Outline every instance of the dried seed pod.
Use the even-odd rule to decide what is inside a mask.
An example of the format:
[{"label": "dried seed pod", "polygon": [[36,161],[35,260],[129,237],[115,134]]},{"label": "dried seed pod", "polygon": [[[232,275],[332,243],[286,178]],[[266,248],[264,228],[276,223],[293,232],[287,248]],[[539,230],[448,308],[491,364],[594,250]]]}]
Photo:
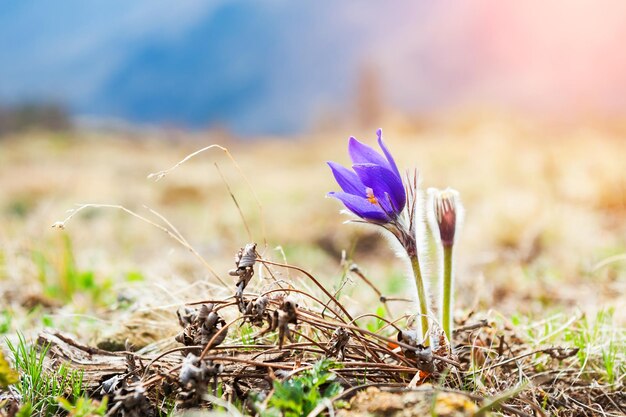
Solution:
[{"label": "dried seed pod", "polygon": [[[214,306],[213,304],[203,305],[196,310],[195,308],[192,312],[188,312],[181,314],[179,310],[179,321],[184,330],[174,338],[175,340],[187,346],[206,346],[213,338],[227,324],[216,312],[212,311]],[[216,346],[222,343],[227,335],[227,331],[222,331],[213,342],[211,346]],[[188,320],[192,316],[193,320]]]},{"label": "dried seed pod", "polygon": [[253,304],[251,309],[252,319],[253,322],[261,322],[262,324],[265,315],[268,302],[268,298],[265,296],[261,296],[256,299]]},{"label": "dried seed pod", "polygon": [[209,329],[215,327],[215,326],[220,318],[218,314],[214,312],[210,312],[204,319],[202,323],[203,328],[205,328]]},{"label": "dried seed pod", "polygon": [[281,309],[286,312],[290,312],[294,314],[294,320],[295,318],[296,308],[298,307],[298,303],[296,299],[294,297],[288,296],[289,297],[285,297],[281,306]]},{"label": "dried seed pod", "polygon": [[125,379],[125,375],[121,374],[120,375],[116,375],[102,382],[100,390],[100,395],[106,395],[114,393],[119,387],[121,383]]},{"label": "dried seed pod", "polygon": [[246,287],[254,275],[254,266],[257,258],[256,243],[251,243],[240,249],[235,257],[236,268],[229,271],[229,275],[240,277],[236,285],[236,296],[240,303],[240,312],[244,308],[242,299],[243,292]]},{"label": "dried seed pod", "polygon": [[101,382],[100,391],[99,391],[101,395],[109,395],[131,392],[140,379],[140,373],[142,373],[144,369],[141,359],[132,354],[126,354],[126,358],[127,372],[113,376]]},{"label": "dried seed pod", "polygon": [[252,315],[252,311],[254,303],[255,300],[249,300],[243,299],[242,301],[243,309],[240,309],[240,312],[245,315]]},{"label": "dried seed pod", "polygon": [[181,327],[184,327],[192,323],[196,318],[196,310],[192,308],[186,307],[182,308],[184,309],[179,309],[177,312],[177,316]]},{"label": "dried seed pod", "polygon": [[337,357],[339,361],[343,361],[345,356],[345,350],[350,339],[350,333],[340,326],[333,333],[333,334],[327,345],[328,353],[328,357]]},{"label": "dried seed pod", "polygon": [[194,388],[206,379],[207,370],[204,362],[201,364],[200,358],[191,353],[189,353],[185,358],[182,364],[179,376],[179,381],[183,387],[187,389]]},{"label": "dried seed pod", "polygon": [[292,297],[287,297],[279,309],[274,312],[275,321],[279,334],[279,348],[282,349],[285,337],[287,337],[289,341],[293,341],[293,340],[288,324],[297,324],[297,311],[298,303]]},{"label": "dried seed pod", "polygon": [[428,373],[433,373],[435,369],[433,359],[431,347],[426,347],[418,343],[421,338],[419,330],[415,329],[409,329],[398,332],[397,340],[412,347],[412,349],[402,347],[402,351],[407,358],[416,361],[416,367],[421,370]]},{"label": "dried seed pod", "polygon": [[298,303],[291,297],[284,298],[284,300],[279,309],[274,310],[273,314],[266,314],[265,316],[269,322],[269,326],[254,337],[256,338],[260,337],[271,331],[278,330],[279,348],[282,348],[285,336],[291,341],[293,341],[288,324],[297,324],[297,311]]},{"label": "dried seed pod", "polygon": [[202,304],[198,312],[197,316],[197,320],[201,322],[205,320],[210,313],[212,312],[214,305],[212,304]]},{"label": "dried seed pod", "polygon": [[256,248],[256,243],[250,243],[245,246],[238,254],[237,268],[240,269],[254,266],[257,257]]},{"label": "dried seed pod", "polygon": [[[215,312],[211,312],[201,324],[200,331],[200,340],[197,341],[203,346],[206,346],[213,338],[227,323]],[[225,340],[227,333],[226,331],[222,331],[212,343],[212,346],[216,346],[220,344]]]},{"label": "dried seed pod", "polygon": [[213,389],[216,390],[217,386],[217,377],[223,370],[222,364],[214,364],[210,361],[206,360],[202,360],[197,356],[190,352],[184,359],[179,376],[179,381],[181,386],[181,390],[179,396],[183,402],[182,406],[196,406],[202,399],[202,395],[206,393],[208,385],[211,379],[213,380]]},{"label": "dried seed pod", "polygon": [[186,346],[190,346],[194,345],[194,338],[190,328],[186,328],[180,333],[176,336],[175,335],[175,340],[180,343]]},{"label": "dried seed pod", "polygon": [[[227,323],[222,319],[219,316],[215,315],[215,320],[212,326],[203,326],[200,331],[199,338],[200,339],[196,339],[197,343],[203,346],[205,346],[212,341],[211,346],[212,347],[216,346],[222,343],[225,339],[227,335],[227,331],[219,332]],[[217,336],[214,340],[214,338],[217,334]]]},{"label": "dried seed pod", "polygon": [[108,417],[134,417],[155,416],[156,414],[155,410],[146,395],[145,390],[140,384],[125,384],[120,388],[118,388],[112,398],[109,410],[106,415]]},{"label": "dried seed pod", "polygon": [[261,326],[266,321],[271,322],[271,317],[267,310],[268,299],[265,295],[252,300],[246,302],[244,308],[242,312],[246,316],[246,321],[247,321],[254,325]]}]

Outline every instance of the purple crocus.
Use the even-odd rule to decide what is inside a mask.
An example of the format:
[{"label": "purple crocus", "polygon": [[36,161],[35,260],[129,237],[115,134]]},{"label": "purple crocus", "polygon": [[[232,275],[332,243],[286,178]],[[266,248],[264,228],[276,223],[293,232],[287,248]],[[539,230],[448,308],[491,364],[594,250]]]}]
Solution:
[{"label": "purple crocus", "polygon": [[353,164],[352,171],[334,162],[328,162],[334,176],[342,191],[329,193],[327,195],[338,199],[354,214],[367,221],[382,224],[396,220],[405,207],[407,198],[405,189],[398,169],[394,160],[382,139],[382,129],[377,129],[378,142],[384,156],[372,148],[360,142],[352,136],[349,140],[348,151]]}]

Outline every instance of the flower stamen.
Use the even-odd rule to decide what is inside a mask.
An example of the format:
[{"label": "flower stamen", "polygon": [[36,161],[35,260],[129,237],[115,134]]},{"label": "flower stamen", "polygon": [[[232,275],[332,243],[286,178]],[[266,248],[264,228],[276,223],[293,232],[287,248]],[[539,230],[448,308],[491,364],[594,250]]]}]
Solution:
[{"label": "flower stamen", "polygon": [[379,203],[376,197],[374,196],[372,188],[366,188],[366,197],[369,202],[374,205],[379,205]]}]

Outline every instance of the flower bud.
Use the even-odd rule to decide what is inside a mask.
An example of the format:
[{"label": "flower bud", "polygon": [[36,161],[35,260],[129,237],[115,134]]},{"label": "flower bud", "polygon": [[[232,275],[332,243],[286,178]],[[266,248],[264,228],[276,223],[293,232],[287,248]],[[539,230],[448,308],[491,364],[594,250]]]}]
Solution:
[{"label": "flower bud", "polygon": [[[428,215],[434,235],[441,242],[444,247],[451,247],[454,243],[455,235],[460,225],[463,214],[463,210],[458,191],[448,188],[444,190],[439,190],[431,187],[428,191],[429,202],[428,203]],[[440,232],[437,237],[437,230]]]}]

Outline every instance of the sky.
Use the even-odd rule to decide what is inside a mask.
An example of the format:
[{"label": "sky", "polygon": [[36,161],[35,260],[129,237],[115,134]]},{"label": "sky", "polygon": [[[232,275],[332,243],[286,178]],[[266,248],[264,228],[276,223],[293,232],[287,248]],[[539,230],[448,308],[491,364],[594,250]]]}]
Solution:
[{"label": "sky", "polygon": [[385,106],[412,114],[483,104],[558,116],[584,113],[626,115],[626,2],[619,0],[524,0],[398,0],[391,3],[365,0],[330,1],[326,0],[189,0],[182,2],[155,0],[63,0],[22,1],[6,0],[0,3],[0,104],[48,101],[63,103],[75,116],[119,120],[140,124],[173,125],[190,128],[225,126],[239,134],[291,134],[308,129],[325,113],[349,114],[353,110],[358,82],[364,68],[373,69],[378,78]]}]

